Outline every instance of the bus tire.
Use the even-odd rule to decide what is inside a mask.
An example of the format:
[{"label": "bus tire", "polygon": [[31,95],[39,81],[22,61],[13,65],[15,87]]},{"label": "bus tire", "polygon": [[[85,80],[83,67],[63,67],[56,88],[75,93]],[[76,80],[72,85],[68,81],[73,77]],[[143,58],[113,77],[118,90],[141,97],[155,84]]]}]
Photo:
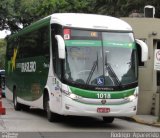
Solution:
[{"label": "bus tire", "polygon": [[21,105],[22,104],[18,103],[17,99],[16,90],[14,87],[13,92],[13,100],[14,108],[16,111],[20,111],[21,109]]},{"label": "bus tire", "polygon": [[55,113],[53,113],[50,109],[49,101],[49,97],[48,94],[46,94],[44,100],[45,100],[44,103],[44,108],[45,106],[44,110],[45,109],[47,113],[47,117],[49,122],[55,122],[59,121],[59,115]]},{"label": "bus tire", "polygon": [[106,123],[112,123],[114,121],[114,117],[103,117],[103,121]]}]

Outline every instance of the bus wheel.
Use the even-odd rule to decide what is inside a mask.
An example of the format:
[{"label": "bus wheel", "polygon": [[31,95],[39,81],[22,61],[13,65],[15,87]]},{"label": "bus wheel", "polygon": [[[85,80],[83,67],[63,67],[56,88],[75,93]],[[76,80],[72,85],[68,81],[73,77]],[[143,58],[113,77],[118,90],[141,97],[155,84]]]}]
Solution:
[{"label": "bus wheel", "polygon": [[106,123],[112,123],[114,121],[114,117],[103,117],[103,121]]},{"label": "bus wheel", "polygon": [[13,92],[13,99],[14,109],[17,111],[21,110],[21,104],[17,102],[17,100],[16,89],[14,89]]},{"label": "bus wheel", "polygon": [[44,100],[45,104],[45,107],[46,105],[45,109],[47,113],[47,117],[49,122],[57,122],[59,119],[59,115],[55,113],[53,113],[50,109],[49,101],[49,97],[48,94],[45,98],[45,102]]}]

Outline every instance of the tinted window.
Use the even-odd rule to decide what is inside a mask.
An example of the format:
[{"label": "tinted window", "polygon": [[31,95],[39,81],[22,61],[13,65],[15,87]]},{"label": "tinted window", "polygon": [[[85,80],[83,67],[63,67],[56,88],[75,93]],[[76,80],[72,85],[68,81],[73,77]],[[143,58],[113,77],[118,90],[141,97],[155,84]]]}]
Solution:
[{"label": "tinted window", "polygon": [[7,41],[7,51],[6,55],[8,60],[10,60],[13,55],[14,48],[17,47],[17,41],[19,40],[15,39],[11,40],[13,39],[11,39]]},{"label": "tinted window", "polygon": [[19,54],[18,58],[23,58],[30,57],[49,55],[49,27],[47,26],[45,27],[44,27],[40,29],[24,35],[20,37],[20,43]]}]

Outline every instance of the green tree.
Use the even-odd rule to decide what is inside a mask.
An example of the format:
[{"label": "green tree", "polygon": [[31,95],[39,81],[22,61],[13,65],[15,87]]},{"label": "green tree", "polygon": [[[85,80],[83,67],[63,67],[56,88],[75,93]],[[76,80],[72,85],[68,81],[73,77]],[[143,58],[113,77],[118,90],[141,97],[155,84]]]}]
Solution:
[{"label": "green tree", "polygon": [[151,5],[155,7],[156,12],[155,13],[155,17],[160,18],[160,1],[158,0],[151,0],[153,1],[149,0],[146,0],[145,3],[145,5]]},{"label": "green tree", "polygon": [[6,41],[4,39],[0,39],[0,69],[4,69],[5,63],[5,59],[6,45]]},{"label": "green tree", "polygon": [[142,13],[144,12],[144,6],[147,5],[151,5],[155,7],[156,11],[155,17],[160,18],[160,1],[158,0],[151,0],[153,1],[149,0],[95,0],[92,7],[94,12],[96,13],[115,16],[118,17],[128,16],[131,12],[135,11],[135,10]]},{"label": "green tree", "polygon": [[131,0],[95,0],[94,7],[95,7],[95,11],[97,11],[97,13],[102,14],[115,16],[117,17],[128,16],[133,10],[137,10],[142,12],[142,10],[145,4],[143,3],[146,1],[142,0],[133,0],[135,1]]},{"label": "green tree", "polygon": [[35,0],[2,0],[2,2],[0,4],[1,11],[0,9],[0,15],[2,15],[0,19],[0,30],[4,29],[9,29],[12,31],[10,32],[15,32],[19,30],[20,28],[21,30],[20,25],[24,27],[37,20],[41,18],[49,15],[53,13],[70,12],[89,12],[90,6],[92,0],[85,0],[87,1],[79,0]]},{"label": "green tree", "polygon": [[10,32],[15,32],[19,30],[20,28],[21,30],[20,25],[24,27],[39,19],[49,15],[53,13],[69,12],[82,13],[93,13],[97,14],[110,15],[118,17],[127,16],[133,11],[136,10],[140,12],[143,12],[145,4],[146,5],[151,5],[155,6],[156,10],[156,17],[160,18],[160,1],[158,0],[151,0],[153,1],[147,0],[96,0],[1,0],[0,5],[0,30],[6,29],[10,29],[12,31]]},{"label": "green tree", "polygon": [[9,21],[12,17],[12,22],[14,20],[13,15],[14,11],[13,10],[13,5],[14,1],[12,0],[1,0],[0,5],[0,30],[7,29],[9,28],[8,22],[11,22]]}]

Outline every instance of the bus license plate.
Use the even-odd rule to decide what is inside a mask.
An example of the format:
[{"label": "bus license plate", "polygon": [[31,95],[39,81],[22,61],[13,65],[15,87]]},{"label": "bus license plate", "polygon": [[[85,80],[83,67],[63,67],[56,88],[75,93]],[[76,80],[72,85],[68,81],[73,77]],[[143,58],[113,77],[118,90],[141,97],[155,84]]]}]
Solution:
[{"label": "bus license plate", "polygon": [[110,112],[110,108],[97,108],[97,112],[100,113],[109,113]]}]

